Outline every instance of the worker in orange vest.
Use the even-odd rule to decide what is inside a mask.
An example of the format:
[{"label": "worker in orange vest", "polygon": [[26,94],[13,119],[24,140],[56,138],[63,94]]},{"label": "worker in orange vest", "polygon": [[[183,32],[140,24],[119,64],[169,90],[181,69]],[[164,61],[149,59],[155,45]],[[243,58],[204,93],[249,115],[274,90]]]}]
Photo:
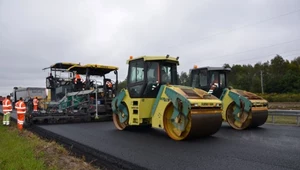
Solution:
[{"label": "worker in orange vest", "polygon": [[81,81],[81,76],[80,75],[76,73],[74,81],[76,81],[73,83],[77,84],[78,81]]},{"label": "worker in orange vest", "polygon": [[26,106],[24,102],[22,97],[21,96],[19,100],[15,105],[15,107],[17,111],[17,119],[18,129],[21,131],[23,129],[23,125],[25,120]]},{"label": "worker in orange vest", "polygon": [[33,111],[37,112],[38,110],[38,104],[39,102],[36,96],[33,100]]},{"label": "worker in orange vest", "polygon": [[211,86],[208,92],[208,93],[212,94],[215,89],[219,87],[218,75],[214,75],[214,78],[211,84]]},{"label": "worker in orange vest", "polygon": [[10,115],[12,111],[12,105],[10,100],[10,96],[8,95],[2,102],[2,107],[4,116],[3,119],[3,125],[7,125],[7,127],[10,123]]},{"label": "worker in orange vest", "polygon": [[107,84],[108,88],[112,88],[112,86],[113,86],[111,81],[107,80],[109,81],[106,81],[106,86]]}]

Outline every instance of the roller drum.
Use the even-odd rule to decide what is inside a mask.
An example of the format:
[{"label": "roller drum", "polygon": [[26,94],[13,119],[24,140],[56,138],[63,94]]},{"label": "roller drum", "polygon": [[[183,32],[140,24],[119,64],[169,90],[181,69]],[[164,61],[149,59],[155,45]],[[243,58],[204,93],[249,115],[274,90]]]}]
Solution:
[{"label": "roller drum", "polygon": [[268,110],[252,110],[252,120],[250,126],[252,128],[254,128],[262,125],[267,121],[268,115]]},{"label": "roller drum", "polygon": [[221,114],[220,114],[214,113],[216,114],[192,114],[192,121],[191,130],[188,137],[189,139],[194,138],[208,136],[215,134],[220,128],[222,124],[222,118]]},{"label": "roller drum", "polygon": [[[199,113],[193,113],[193,109],[189,113],[187,117],[182,116],[182,121],[178,121],[174,120],[171,119],[173,111],[173,107],[168,107],[168,108],[164,115],[164,126],[165,130],[169,137],[173,139],[174,140],[182,140],[195,138],[200,137],[209,136],[215,134],[220,128],[222,124],[222,119],[221,112],[219,113],[215,111],[213,111],[213,113],[208,112],[204,113],[197,111],[195,111]],[[179,130],[182,129],[179,127],[184,126],[184,122],[188,123],[187,124],[183,130],[183,131]]]}]

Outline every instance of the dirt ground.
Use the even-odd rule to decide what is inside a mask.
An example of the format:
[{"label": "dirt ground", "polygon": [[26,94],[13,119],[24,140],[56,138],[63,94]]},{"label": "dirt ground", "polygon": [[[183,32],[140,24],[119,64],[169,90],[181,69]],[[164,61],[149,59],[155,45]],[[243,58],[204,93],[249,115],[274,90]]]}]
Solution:
[{"label": "dirt ground", "polygon": [[31,139],[39,140],[40,144],[36,146],[36,151],[35,149],[35,153],[44,152],[44,156],[43,158],[45,162],[45,163],[49,168],[50,169],[55,168],[53,169],[66,170],[70,170],[68,169],[77,170],[95,170],[100,169],[93,166],[89,163],[85,161],[84,157],[80,158],[75,157],[68,151],[60,145],[53,141],[47,141],[40,139],[30,131],[24,130],[23,135],[26,138],[30,140]]},{"label": "dirt ground", "polygon": [[269,102],[269,109],[275,109],[290,110],[300,110],[300,102]]},{"label": "dirt ground", "polygon": [[[17,126],[15,122],[11,121],[11,126],[7,129],[13,134],[19,134],[19,136],[25,140],[31,140],[35,147],[34,152],[36,154],[36,158],[38,159],[42,159],[47,167],[47,169],[56,170],[54,169],[61,170],[70,170],[68,169],[77,170],[97,170],[101,169],[92,165],[91,166],[91,162],[86,162],[85,158],[84,157],[80,158],[75,157],[72,153],[59,144],[53,141],[47,141],[40,138],[40,137],[25,129],[23,129],[22,133],[17,133]],[[3,118],[1,114],[0,117],[1,122]],[[42,154],[43,152],[42,157],[41,156],[41,152]]]}]

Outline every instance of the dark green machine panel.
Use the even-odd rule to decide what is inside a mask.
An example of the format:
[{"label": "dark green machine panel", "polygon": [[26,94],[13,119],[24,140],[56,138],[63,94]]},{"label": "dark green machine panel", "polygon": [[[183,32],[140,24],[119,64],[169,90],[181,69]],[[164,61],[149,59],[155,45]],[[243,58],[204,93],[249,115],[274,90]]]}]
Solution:
[{"label": "dark green machine panel", "polygon": [[86,97],[84,96],[69,96],[65,98],[59,105],[60,109],[65,109],[72,106],[75,107],[76,107],[85,100]]}]

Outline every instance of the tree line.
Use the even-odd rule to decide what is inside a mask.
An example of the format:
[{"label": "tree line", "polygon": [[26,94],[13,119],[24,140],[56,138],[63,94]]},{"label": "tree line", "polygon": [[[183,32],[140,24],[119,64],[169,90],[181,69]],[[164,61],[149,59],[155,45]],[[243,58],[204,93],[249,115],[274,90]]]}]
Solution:
[{"label": "tree line", "polygon": [[[229,86],[232,86],[234,88],[241,89],[249,91],[256,93],[300,93],[300,56],[290,61],[284,59],[281,55],[277,55],[269,61],[263,63],[259,62],[253,65],[249,64],[245,64],[241,65],[237,64],[230,65],[226,63],[222,66],[224,67],[231,68],[228,78]],[[189,85],[190,77],[190,71],[186,72],[182,72],[178,75],[180,85]],[[119,89],[126,87],[126,80],[119,82]]]}]

